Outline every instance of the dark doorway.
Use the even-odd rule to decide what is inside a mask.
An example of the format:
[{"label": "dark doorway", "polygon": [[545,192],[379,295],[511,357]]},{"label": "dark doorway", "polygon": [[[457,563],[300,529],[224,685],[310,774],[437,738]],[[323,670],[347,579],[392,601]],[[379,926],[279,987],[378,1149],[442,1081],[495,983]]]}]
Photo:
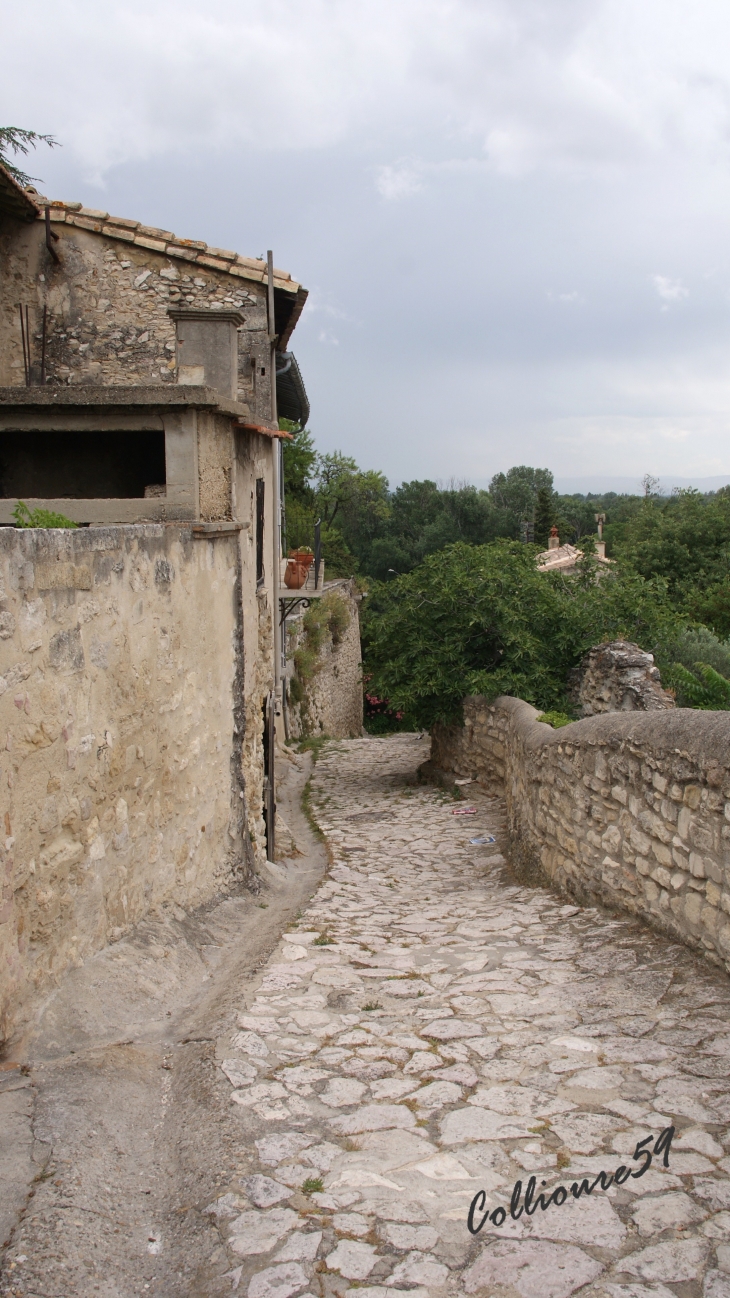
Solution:
[{"label": "dark doorway", "polygon": [[264,517],[265,483],[264,478],[258,478],[256,482],[256,575],[257,587],[262,586],[265,578],[264,567]]},{"label": "dark doorway", "polygon": [[65,432],[0,432],[0,498],[47,499],[144,498],[146,487],[166,483],[164,431],[102,432]]},{"label": "dark doorway", "polygon": [[262,709],[263,719],[263,761],[264,769],[263,792],[263,815],[266,831],[266,852],[268,860],[273,861],[275,849],[275,816],[276,812],[274,756],[275,748],[275,707],[273,695],[269,694],[264,701]]}]

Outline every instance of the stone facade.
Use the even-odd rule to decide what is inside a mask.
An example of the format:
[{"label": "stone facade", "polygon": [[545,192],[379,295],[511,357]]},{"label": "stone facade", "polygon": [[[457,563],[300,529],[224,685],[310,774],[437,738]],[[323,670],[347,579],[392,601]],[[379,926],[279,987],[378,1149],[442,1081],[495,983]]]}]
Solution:
[{"label": "stone facade", "polygon": [[572,701],[584,716],[621,711],[661,711],[675,707],[674,696],[662,688],[660,674],[654,663],[653,655],[642,650],[634,643],[619,640],[594,647],[571,674],[568,687]]},{"label": "stone facade", "polygon": [[[131,221],[74,204],[56,202],[49,209],[57,261],[48,253],[43,215],[30,224],[0,218],[0,261],[4,270],[0,301],[0,387],[24,385],[24,368],[18,306],[29,307],[33,382],[40,382],[43,309],[47,312],[44,380],[54,385],[78,384],[130,386],[177,382],[176,327],[170,312],[178,309],[240,312],[237,398],[248,405],[254,419],[269,421],[271,414],[271,348],[267,331],[266,264]],[[306,299],[306,292],[284,271],[274,272],[280,344],[283,349]]]},{"label": "stone facade", "polygon": [[0,914],[0,1040],[21,1016],[26,998],[53,985],[60,975],[126,931],[163,900],[192,908],[248,879],[254,863],[246,816],[248,770],[241,753],[245,741],[239,701],[242,675],[241,574],[238,533],[196,540],[190,526],[152,525],[58,531],[0,529],[0,741],[0,816],[3,822],[3,890]]},{"label": "stone facade", "polygon": [[[363,727],[363,696],[359,609],[360,597],[353,579],[327,583],[325,593],[332,591],[345,601],[349,617],[348,624],[337,644],[329,634],[320,649],[314,676],[306,685],[304,697],[298,704],[289,704],[288,721],[290,736],[295,739],[312,735],[326,735],[331,738],[351,738],[361,736]],[[288,619],[289,633],[287,637],[287,654],[290,660],[303,640],[302,615]]]},{"label": "stone facade", "polygon": [[432,754],[424,774],[448,771],[474,780],[505,797],[514,864],[537,868],[556,886],[575,897],[626,909],[682,940],[730,971],[730,714],[677,709],[648,715],[612,714],[590,717],[555,731],[538,720],[539,712],[521,700],[505,697],[492,702],[476,695],[463,701],[464,726],[437,726],[432,734]]}]

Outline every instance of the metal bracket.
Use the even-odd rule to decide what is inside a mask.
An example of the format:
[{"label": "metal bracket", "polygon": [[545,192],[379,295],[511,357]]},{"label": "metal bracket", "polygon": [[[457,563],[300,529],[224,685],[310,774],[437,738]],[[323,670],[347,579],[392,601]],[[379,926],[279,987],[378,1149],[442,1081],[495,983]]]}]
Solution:
[{"label": "metal bracket", "polygon": [[291,615],[299,605],[305,608],[309,608],[311,602],[309,597],[299,596],[291,598],[280,597],[281,614],[280,615],[280,625],[283,627],[287,617]]}]

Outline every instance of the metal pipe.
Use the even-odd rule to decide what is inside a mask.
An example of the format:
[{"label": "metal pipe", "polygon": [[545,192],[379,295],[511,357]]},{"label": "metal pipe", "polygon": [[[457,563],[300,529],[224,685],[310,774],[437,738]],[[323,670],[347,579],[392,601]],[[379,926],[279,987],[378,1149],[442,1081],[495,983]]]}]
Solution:
[{"label": "metal pipe", "polygon": [[41,385],[45,386],[45,367],[46,347],[47,325],[47,304],[44,304],[43,310],[42,329],[41,360]]},{"label": "metal pipe", "polygon": [[25,386],[30,387],[30,355],[27,325],[28,319],[28,309],[26,306],[26,315],[24,320],[23,308],[22,304],[19,304],[20,321],[24,368]]},{"label": "metal pipe", "polygon": [[45,228],[46,234],[45,238],[46,246],[53,260],[56,264],[60,264],[60,258],[56,250],[53,245],[53,241],[58,242],[59,236],[51,229],[50,214],[50,207],[46,204],[45,211]]}]

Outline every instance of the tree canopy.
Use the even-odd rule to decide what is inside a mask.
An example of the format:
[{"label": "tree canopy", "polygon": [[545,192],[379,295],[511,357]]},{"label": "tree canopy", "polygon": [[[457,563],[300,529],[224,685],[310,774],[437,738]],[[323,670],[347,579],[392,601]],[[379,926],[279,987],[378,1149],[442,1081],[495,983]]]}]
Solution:
[{"label": "tree canopy", "polygon": [[[284,448],[287,544],[312,546],[316,519],[320,519],[327,575],[359,575],[371,589],[362,613],[368,692],[387,703],[389,714],[403,713],[408,723],[422,726],[456,714],[465,693],[516,693],[544,709],[564,708],[567,674],[589,648],[605,639],[624,637],[655,653],[665,681],[685,706],[730,706],[711,671],[730,678],[730,487],[707,495],[691,489],[661,496],[657,480],[647,475],[636,494],[567,495],[556,492],[550,470],[522,465],[494,475],[486,489],[465,483],[410,480],[392,489],[377,469],[362,470],[353,459],[339,452],[319,453],[309,431],[297,431]],[[554,522],[563,541],[580,545],[586,557],[580,572],[568,576],[537,571],[536,550],[545,547]],[[598,569],[594,560],[597,513],[605,516],[604,535],[612,569]],[[525,522],[532,525],[535,545],[523,544]]]},{"label": "tree canopy", "polygon": [[659,578],[646,579],[631,571],[598,572],[595,562],[588,559],[578,574],[567,576],[537,570],[534,547],[504,539],[480,547],[457,542],[426,558],[416,570],[372,591],[365,620],[364,656],[372,690],[419,727],[458,717],[463,696],[477,692],[493,698],[502,692],[518,696],[543,709],[564,708],[568,673],[592,646],[604,640],[627,638],[651,650],[671,638],[678,629],[677,615],[668,598],[666,584]]}]

